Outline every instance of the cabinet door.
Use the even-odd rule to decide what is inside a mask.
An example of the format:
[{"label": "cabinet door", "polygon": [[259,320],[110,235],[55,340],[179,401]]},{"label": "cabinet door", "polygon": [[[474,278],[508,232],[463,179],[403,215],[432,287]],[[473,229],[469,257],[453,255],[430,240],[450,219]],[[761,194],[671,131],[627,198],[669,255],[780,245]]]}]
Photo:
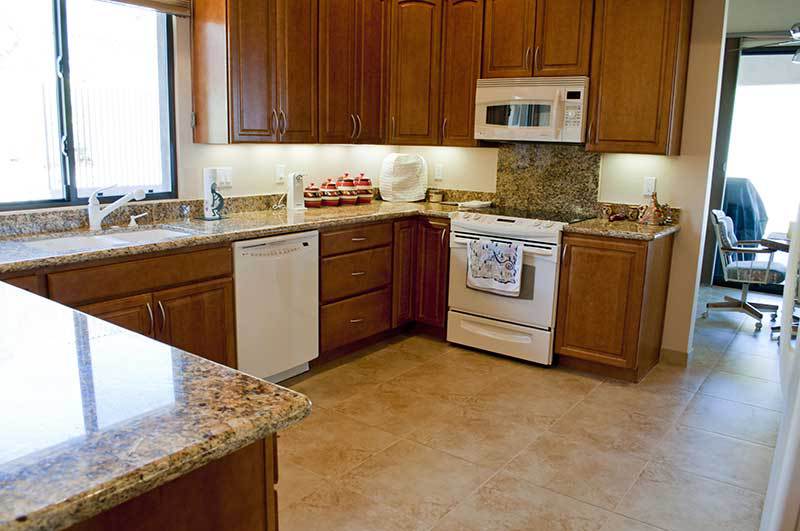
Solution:
[{"label": "cabinet door", "polygon": [[536,0],[487,0],[486,7],[483,52],[483,78],[527,77],[531,76],[532,70]]},{"label": "cabinet door", "polygon": [[441,25],[443,0],[392,0],[391,23],[390,105],[389,144],[437,145],[439,139],[439,106],[441,58]]},{"label": "cabinet door", "polygon": [[592,31],[593,0],[537,0],[536,26],[534,44],[533,76],[586,76],[589,72],[591,37]]},{"label": "cabinet door", "polygon": [[77,307],[77,310],[137,333],[148,336],[153,337],[155,329],[154,324],[153,302],[151,294],[144,294],[135,296],[118,299]]},{"label": "cabinet door", "polygon": [[278,138],[277,128],[278,122],[277,117],[278,102],[275,79],[276,21],[275,0],[232,0],[229,4],[229,38],[230,56],[229,60],[230,100],[230,141],[235,142],[275,142]]},{"label": "cabinet door", "polygon": [[587,150],[601,152],[621,152],[675,155],[679,153],[687,66],[691,8],[691,0],[597,0],[593,35],[590,101],[590,119],[587,134]]},{"label": "cabinet door", "polygon": [[431,220],[423,220],[419,222],[418,237],[418,249],[416,309],[416,321],[436,327],[444,327],[446,319],[447,307],[449,264],[449,222],[443,222]]},{"label": "cabinet door", "polygon": [[443,68],[441,128],[442,144],[453,146],[475,146],[474,131],[474,122],[476,82],[480,75],[481,51],[484,7],[483,0],[447,0],[444,17]]},{"label": "cabinet door", "polygon": [[558,354],[622,368],[636,368],[639,326],[643,293],[645,264],[647,252],[647,242],[640,242],[564,235],[564,257],[561,267],[556,334],[556,350]]},{"label": "cabinet door", "polygon": [[318,139],[317,107],[318,101],[317,77],[318,39],[318,0],[269,0],[277,3],[277,81],[279,97],[280,138],[282,142],[315,143]]},{"label": "cabinet door", "polygon": [[175,347],[231,367],[236,367],[233,283],[231,279],[221,279],[158,292],[153,295],[156,312],[156,339]]},{"label": "cabinet door", "polygon": [[347,143],[353,141],[356,133],[356,121],[354,107],[356,76],[355,33],[357,29],[356,18],[356,8],[357,0],[320,0],[319,9],[319,101],[320,143]]},{"label": "cabinet door", "polygon": [[388,37],[389,3],[384,0],[356,0],[356,48],[355,105],[354,110],[357,121],[356,141],[360,143],[373,144],[382,144],[385,140],[384,127],[385,127]]},{"label": "cabinet door", "polygon": [[392,285],[393,289],[392,306],[392,327],[395,328],[413,320],[414,316],[414,289],[416,282],[417,230],[418,220],[413,219],[394,222],[393,273]]}]

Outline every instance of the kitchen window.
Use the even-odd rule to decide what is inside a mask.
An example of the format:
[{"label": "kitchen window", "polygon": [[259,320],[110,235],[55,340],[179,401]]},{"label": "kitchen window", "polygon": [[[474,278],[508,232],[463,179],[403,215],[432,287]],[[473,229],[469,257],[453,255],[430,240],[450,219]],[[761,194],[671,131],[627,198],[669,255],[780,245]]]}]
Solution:
[{"label": "kitchen window", "polygon": [[0,210],[80,204],[97,188],[112,187],[102,197],[115,197],[137,188],[146,189],[149,199],[176,197],[171,16],[154,10],[99,0],[32,0],[24,2],[0,2],[0,111]]}]

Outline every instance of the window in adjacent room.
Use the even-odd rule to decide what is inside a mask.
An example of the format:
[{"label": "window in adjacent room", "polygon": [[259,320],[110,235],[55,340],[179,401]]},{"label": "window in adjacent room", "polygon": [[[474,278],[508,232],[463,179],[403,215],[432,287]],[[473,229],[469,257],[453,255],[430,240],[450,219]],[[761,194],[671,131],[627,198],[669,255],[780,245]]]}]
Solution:
[{"label": "window in adjacent room", "polygon": [[175,196],[172,60],[170,16],[151,9],[98,0],[32,0],[24,2],[0,2],[0,108],[0,209],[85,203],[86,197],[97,188],[113,186],[104,197],[118,196],[136,188],[144,188],[151,198]]}]

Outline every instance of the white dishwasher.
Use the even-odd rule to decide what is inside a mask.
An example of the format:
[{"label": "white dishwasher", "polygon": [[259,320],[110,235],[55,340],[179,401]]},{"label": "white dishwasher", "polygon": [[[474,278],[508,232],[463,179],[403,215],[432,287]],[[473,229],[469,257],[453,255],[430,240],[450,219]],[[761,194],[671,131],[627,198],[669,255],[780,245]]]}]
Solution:
[{"label": "white dishwasher", "polygon": [[254,376],[274,382],[279,382],[308,370],[308,362],[319,356],[319,309],[318,300],[319,236],[317,231],[299,233],[233,243],[235,284],[238,369]]}]

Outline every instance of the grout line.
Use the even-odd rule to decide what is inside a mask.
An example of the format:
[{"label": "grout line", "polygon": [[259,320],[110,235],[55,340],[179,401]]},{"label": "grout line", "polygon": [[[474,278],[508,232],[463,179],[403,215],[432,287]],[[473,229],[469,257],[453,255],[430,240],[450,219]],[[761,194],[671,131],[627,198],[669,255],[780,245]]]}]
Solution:
[{"label": "grout line", "polygon": [[699,391],[695,394],[708,397],[720,399],[739,404],[748,405],[746,406],[754,407],[783,414],[783,410],[778,410],[766,407],[762,405],[754,404],[728,398],[721,397],[703,392]]},{"label": "grout line", "polygon": [[680,427],[715,435],[742,442],[768,448],[774,450],[776,447],[762,442],[746,439],[725,433],[712,430],[683,423],[680,423],[673,428]]}]

